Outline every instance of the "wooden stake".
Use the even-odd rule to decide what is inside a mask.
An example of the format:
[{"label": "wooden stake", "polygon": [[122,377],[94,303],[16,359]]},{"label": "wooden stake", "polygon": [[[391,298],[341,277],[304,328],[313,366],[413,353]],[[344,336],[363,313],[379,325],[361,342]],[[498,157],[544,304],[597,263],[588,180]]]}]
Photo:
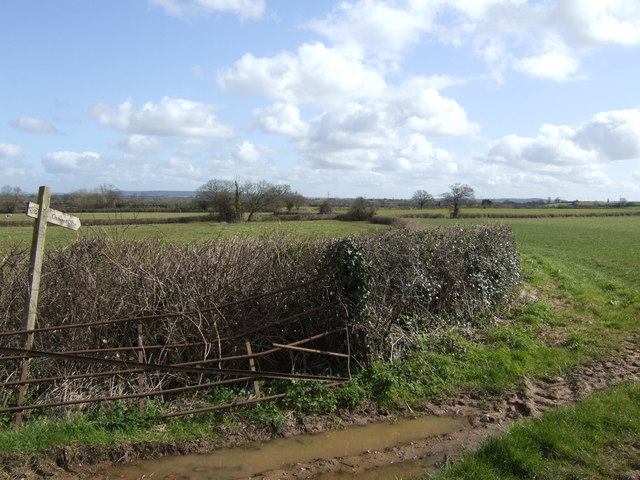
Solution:
[{"label": "wooden stake", "polygon": [[[42,264],[43,262],[44,248],[47,225],[47,221],[46,214],[49,207],[51,191],[49,187],[40,186],[38,196],[39,211],[34,226],[31,250],[27,301],[22,326],[22,330],[34,330],[36,321]],[[22,362],[21,379],[24,383],[28,378],[30,358],[26,356]],[[24,384],[20,386],[18,393],[17,406],[23,406],[26,393],[27,385]],[[34,333],[25,333],[24,350],[32,350],[34,339]],[[15,419],[15,427],[18,428],[22,425],[23,412],[17,412]]]},{"label": "wooden stake", "polygon": [[[143,327],[142,323],[138,323],[137,328],[137,340],[139,349],[137,353],[137,359],[139,363],[144,363],[143,338]],[[138,394],[143,395],[145,392],[145,374],[142,370],[138,375]],[[140,415],[143,415],[145,411],[145,399],[141,396],[138,400],[138,406]]]},{"label": "wooden stake", "polygon": [[[257,398],[259,398],[261,394],[260,393],[259,382],[255,379],[253,383],[254,387],[254,391]],[[247,339],[245,342],[248,355],[252,355],[252,350],[251,345],[249,340]],[[251,357],[250,356],[249,361],[251,371],[255,372],[256,371],[254,359],[255,358]]]}]

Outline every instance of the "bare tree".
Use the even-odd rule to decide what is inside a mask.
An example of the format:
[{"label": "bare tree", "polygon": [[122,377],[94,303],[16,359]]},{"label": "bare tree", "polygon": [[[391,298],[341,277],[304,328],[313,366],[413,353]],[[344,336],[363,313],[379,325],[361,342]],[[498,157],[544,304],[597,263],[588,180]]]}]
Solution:
[{"label": "bare tree", "polygon": [[258,182],[247,182],[242,185],[241,190],[241,194],[245,208],[245,210],[248,214],[247,221],[251,221],[255,213],[262,211],[271,211],[276,210],[285,204],[285,199],[292,191],[290,186],[285,184],[277,185],[263,180]]},{"label": "bare tree", "polygon": [[304,206],[307,202],[307,198],[297,192],[293,191],[290,189],[284,193],[284,205],[288,213],[291,213],[294,208],[298,209],[299,207]]},{"label": "bare tree", "polygon": [[242,207],[240,199],[240,189],[237,181],[233,181],[216,179],[211,179],[197,190],[196,196],[198,201],[203,208],[212,210],[217,213],[221,220],[229,222],[237,222],[242,220]]},{"label": "bare tree", "polygon": [[16,212],[19,206],[24,200],[25,194],[20,187],[15,186],[5,185],[0,190],[0,209],[5,213],[12,214]]},{"label": "bare tree", "polygon": [[100,202],[102,206],[107,208],[114,209],[122,196],[120,190],[111,184],[104,184],[96,188],[96,190],[99,195]]},{"label": "bare tree", "polygon": [[412,203],[413,203],[420,209],[424,208],[425,206],[434,201],[433,196],[423,189],[420,189],[415,191],[411,199]]},{"label": "bare tree", "polygon": [[443,200],[452,209],[451,214],[451,218],[458,218],[461,205],[465,202],[473,199],[475,193],[473,188],[466,184],[455,183],[457,184],[450,185],[450,191],[442,194]]}]

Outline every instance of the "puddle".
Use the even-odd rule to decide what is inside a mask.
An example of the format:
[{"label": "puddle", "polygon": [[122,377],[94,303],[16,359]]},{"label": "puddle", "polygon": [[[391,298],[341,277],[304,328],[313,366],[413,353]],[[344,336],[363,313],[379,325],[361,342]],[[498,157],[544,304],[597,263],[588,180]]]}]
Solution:
[{"label": "puddle", "polygon": [[389,480],[400,479],[404,480],[421,479],[426,475],[435,473],[436,469],[433,465],[444,460],[444,456],[431,456],[423,459],[404,461],[379,467],[373,468],[357,473],[351,473],[347,471],[343,471],[315,476],[314,479],[319,480]]},{"label": "puddle", "polygon": [[[174,480],[232,480],[241,479],[296,463],[310,462],[315,459],[351,456],[368,451],[382,450],[400,443],[406,443],[431,436],[452,433],[463,429],[466,425],[461,417],[430,416],[414,419],[401,419],[391,423],[378,423],[321,433],[249,444],[242,447],[218,450],[208,454],[195,454],[151,460],[123,466],[115,466],[101,472],[99,478],[114,480],[139,480],[143,479]],[[350,473],[329,474],[318,478],[322,480],[394,478],[401,475],[408,479],[412,474],[405,469],[400,473],[392,473],[397,464],[365,472],[355,476]],[[426,467],[420,461],[402,462],[408,470],[415,466],[417,476],[424,473]],[[384,476],[366,476],[380,474]]]}]

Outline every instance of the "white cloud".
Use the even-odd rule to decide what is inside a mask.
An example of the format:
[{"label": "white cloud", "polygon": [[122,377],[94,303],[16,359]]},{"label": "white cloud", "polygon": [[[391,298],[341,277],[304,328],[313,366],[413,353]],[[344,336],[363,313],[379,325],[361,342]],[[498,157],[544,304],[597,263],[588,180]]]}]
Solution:
[{"label": "white cloud", "polygon": [[23,154],[23,148],[19,145],[4,143],[0,143],[0,158],[5,158],[18,157]]},{"label": "white cloud", "polygon": [[640,4],[635,0],[561,0],[540,2],[521,0],[435,0],[427,2],[423,0],[360,0],[340,2],[333,12],[323,18],[307,23],[307,27],[323,35],[337,45],[387,60],[400,58],[402,53],[426,35],[457,47],[470,47],[487,63],[496,78],[501,79],[504,71],[511,68],[530,76],[559,82],[584,78],[585,74],[581,70],[581,60],[596,48],[618,45],[631,47],[640,45]]},{"label": "white cloud", "polygon": [[139,155],[147,155],[157,153],[163,150],[165,145],[161,139],[156,137],[137,134],[133,134],[123,140],[111,142],[113,146],[128,153]]},{"label": "white cloud", "polygon": [[409,45],[417,42],[422,31],[428,30],[434,11],[419,10],[417,3],[399,2],[404,8],[397,6],[398,2],[393,3],[376,0],[364,0],[356,2],[340,2],[332,13],[321,20],[317,20],[307,23],[307,27],[323,35],[335,43],[362,50],[372,55],[388,58],[394,58]]},{"label": "white cloud", "polygon": [[519,71],[534,77],[553,80],[561,82],[577,77],[580,65],[578,60],[572,55],[565,52],[557,51],[551,51],[542,54],[514,60],[514,68]]},{"label": "white cloud", "polygon": [[151,5],[163,8],[166,14],[180,18],[188,18],[202,16],[206,16],[215,13],[229,13],[237,15],[241,20],[254,19],[258,19],[263,17],[265,10],[265,4],[264,0],[148,0]]},{"label": "white cloud", "polygon": [[176,136],[197,136],[221,138],[229,138],[235,135],[231,127],[222,124],[212,112],[214,107],[204,103],[167,97],[163,97],[157,105],[151,102],[145,103],[138,111],[134,110],[132,100],[128,99],[119,105],[115,110],[109,106],[101,103],[94,106],[91,112],[98,122],[125,132],[143,135]]},{"label": "white cloud", "polygon": [[347,100],[376,97],[382,95],[386,86],[385,80],[379,72],[363,63],[361,59],[346,51],[327,47],[321,43],[305,43],[294,53],[284,51],[272,57],[258,58],[249,53],[240,58],[231,68],[218,72],[218,82],[221,87],[236,92],[248,94],[260,94],[274,100],[295,104],[306,104],[325,108],[339,105]]},{"label": "white cloud", "polygon": [[259,126],[267,133],[284,135],[293,138],[302,138],[307,134],[309,125],[300,118],[300,111],[298,107],[287,103],[278,102],[263,109],[256,109],[253,114],[254,122]]},{"label": "white cloud", "polygon": [[633,46],[640,44],[640,4],[635,0],[565,0],[557,2],[557,8],[562,24],[566,26],[567,35],[572,43],[577,45],[592,46],[614,45]]},{"label": "white cloud", "polygon": [[491,161],[506,164],[517,168],[540,173],[554,174],[572,178],[575,182],[592,183],[605,183],[609,181],[601,170],[606,163],[628,160],[640,160],[640,108],[599,113],[590,120],[576,127],[547,125],[542,126],[537,137],[522,137],[515,135],[509,135],[499,140],[491,149],[487,158]]},{"label": "white cloud", "polygon": [[16,128],[24,132],[31,133],[60,133],[54,126],[47,122],[41,119],[33,117],[19,117],[13,124]]},{"label": "white cloud", "polygon": [[596,115],[589,121],[579,127],[574,136],[576,143],[583,147],[595,150],[603,161],[610,161],[634,159],[640,159],[640,108],[605,112]]},{"label": "white cloud", "polygon": [[430,135],[441,136],[472,135],[478,132],[480,128],[477,124],[469,121],[465,110],[453,99],[441,96],[439,92],[432,88],[413,90],[399,88],[399,95],[394,103],[388,103],[396,119],[397,123],[402,125],[407,129],[414,132],[421,132]]},{"label": "white cloud", "polygon": [[256,145],[250,142],[245,140],[236,147],[235,157],[239,160],[243,162],[250,163],[256,163],[260,158],[261,154]]},{"label": "white cloud", "polygon": [[312,169],[339,169],[385,171],[412,171],[416,174],[426,168],[447,167],[454,159],[446,150],[437,148],[421,134],[407,132],[394,123],[397,119],[391,118],[385,104],[366,104],[349,103],[341,109],[325,113],[309,122],[309,134],[305,139],[294,142],[299,154]]},{"label": "white cloud", "polygon": [[83,173],[98,172],[103,164],[100,154],[93,152],[82,152],[82,153],[67,151],[59,151],[45,154],[42,159],[42,163],[47,171],[53,173]]}]

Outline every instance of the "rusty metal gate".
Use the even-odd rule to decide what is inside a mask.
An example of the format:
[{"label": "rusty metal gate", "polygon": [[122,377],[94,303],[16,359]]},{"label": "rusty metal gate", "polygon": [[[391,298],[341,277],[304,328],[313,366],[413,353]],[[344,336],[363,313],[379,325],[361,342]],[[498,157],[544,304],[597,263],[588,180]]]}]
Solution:
[{"label": "rusty metal gate", "polygon": [[[41,409],[66,408],[100,402],[137,399],[139,411],[144,412],[146,398],[159,396],[170,404],[172,398],[181,395],[180,408],[160,416],[165,418],[210,411],[282,398],[286,393],[265,394],[260,390],[272,382],[299,380],[321,381],[328,386],[350,381],[350,341],[344,312],[330,292],[314,307],[295,312],[291,311],[261,325],[247,325],[242,316],[265,301],[277,302],[280,294],[304,295],[306,288],[323,281],[322,276],[279,289],[191,311],[164,313],[75,324],[65,324],[32,329],[0,332],[0,414],[15,414],[18,426],[25,412]],[[197,341],[163,341],[156,333],[158,322],[162,322],[163,331],[169,331],[180,322],[192,322],[200,337]],[[215,402],[215,387],[242,383],[247,387],[231,401]],[[59,350],[54,347],[62,337],[77,334],[81,338],[90,340],[76,350]],[[232,333],[221,336],[217,326],[220,319],[234,326]]]}]

